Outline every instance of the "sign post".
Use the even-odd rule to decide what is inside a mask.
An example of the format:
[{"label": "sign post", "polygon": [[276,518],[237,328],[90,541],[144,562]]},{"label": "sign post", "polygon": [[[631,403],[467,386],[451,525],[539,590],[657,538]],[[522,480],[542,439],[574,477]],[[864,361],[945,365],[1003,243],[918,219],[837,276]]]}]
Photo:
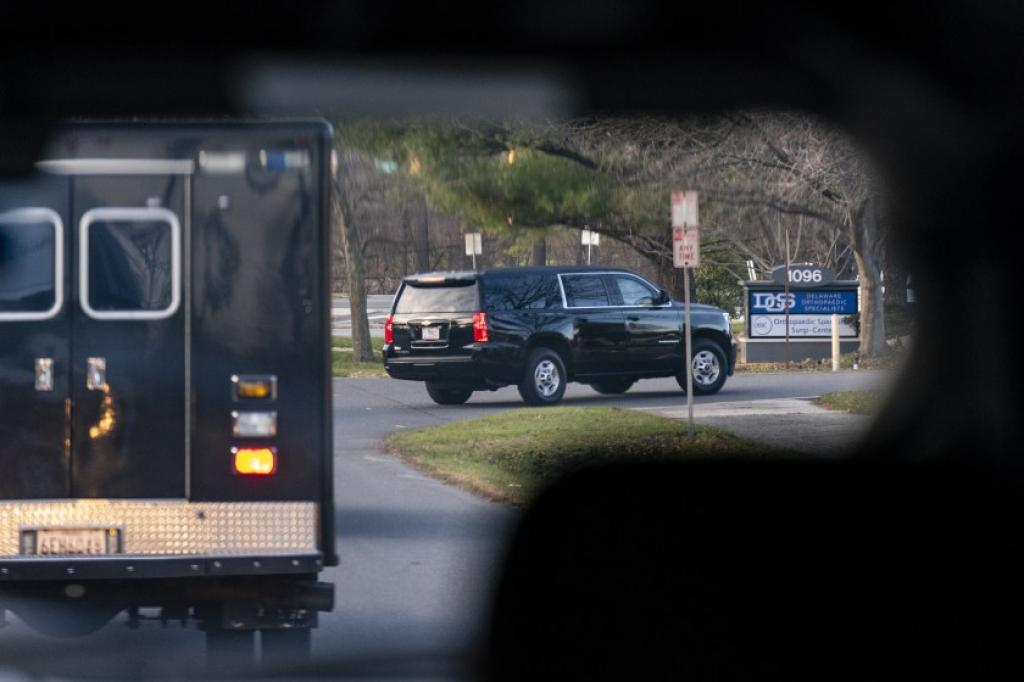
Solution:
[{"label": "sign post", "polygon": [[476,270],[476,256],[482,254],[482,234],[478,232],[476,233],[469,233],[465,234],[465,249],[466,255],[472,256],[472,265],[474,270]]},{"label": "sign post", "polygon": [[832,372],[838,372],[840,363],[840,331],[839,327],[840,323],[838,314],[833,313],[831,317],[831,340]]},{"label": "sign post", "polygon": [[675,268],[682,268],[684,277],[684,328],[685,348],[684,363],[685,367],[688,423],[688,435],[692,438],[695,434],[693,414],[693,391],[692,358],[690,268],[698,267],[700,260],[700,240],[698,226],[698,196],[696,191],[674,191],[671,196],[671,212],[673,235],[673,263]]},{"label": "sign post", "polygon": [[591,252],[592,246],[600,246],[600,238],[599,233],[592,231],[588,228],[586,228],[581,231],[581,236],[582,244],[587,245],[587,266],[591,265]]}]

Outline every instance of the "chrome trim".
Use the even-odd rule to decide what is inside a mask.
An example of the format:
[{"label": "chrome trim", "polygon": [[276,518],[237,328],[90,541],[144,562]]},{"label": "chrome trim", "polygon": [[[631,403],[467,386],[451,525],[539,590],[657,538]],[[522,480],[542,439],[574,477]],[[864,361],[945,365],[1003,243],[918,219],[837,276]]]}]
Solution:
[{"label": "chrome trim", "polygon": [[60,313],[64,302],[64,226],[59,214],[49,208],[41,207],[28,207],[0,213],[0,222],[5,222],[9,224],[26,224],[40,222],[50,222],[54,229],[54,304],[47,311],[31,312],[0,312],[0,322],[9,321],[38,321],[52,319]]},{"label": "chrome trim", "polygon": [[661,288],[656,286],[644,278],[631,272],[615,271],[585,271],[581,272],[574,272],[556,273],[562,295],[563,306],[567,309],[594,309],[611,308],[646,309],[671,307],[671,300],[667,303],[655,306],[629,305],[581,306],[568,306],[562,277],[583,276],[604,276],[609,275],[630,277],[639,281],[652,288],[656,291],[661,291]]},{"label": "chrome trim", "polygon": [[567,303],[567,297],[565,291],[564,284],[562,280],[562,276],[560,273],[556,275],[560,289],[563,306],[564,309],[568,309],[570,308]]},{"label": "chrome trim", "polygon": [[[182,266],[181,227],[176,214],[166,208],[148,207],[134,208],[103,207],[92,209],[84,213],[80,221],[80,248],[79,271],[80,306],[89,317],[99,320],[157,320],[169,318],[177,312],[181,302]],[[90,306],[88,285],[89,249],[88,235],[91,224],[99,220],[144,221],[162,221],[167,223],[171,229],[171,304],[163,310],[153,310],[97,311]]]},{"label": "chrome trim", "polygon": [[681,339],[676,339],[674,340],[659,340],[658,343],[661,344],[676,344],[680,343]]},{"label": "chrome trim", "polygon": [[156,159],[150,158],[128,159],[85,158],[81,159],[57,159],[38,161],[35,166],[44,172],[67,175],[192,175],[195,171],[195,162],[190,159]]}]

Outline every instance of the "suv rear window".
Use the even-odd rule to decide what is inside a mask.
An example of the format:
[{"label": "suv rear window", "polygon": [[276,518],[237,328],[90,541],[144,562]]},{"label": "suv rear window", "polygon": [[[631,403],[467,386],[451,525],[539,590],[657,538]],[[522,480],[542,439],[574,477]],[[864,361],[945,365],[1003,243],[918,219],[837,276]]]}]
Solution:
[{"label": "suv rear window", "polygon": [[502,275],[487,275],[483,282],[486,310],[501,311],[543,309],[561,306],[561,298],[554,275],[532,274],[504,274]]},{"label": "suv rear window", "polygon": [[478,299],[478,288],[475,281],[441,286],[422,286],[407,282],[400,293],[394,312],[401,314],[474,312],[479,310]]}]

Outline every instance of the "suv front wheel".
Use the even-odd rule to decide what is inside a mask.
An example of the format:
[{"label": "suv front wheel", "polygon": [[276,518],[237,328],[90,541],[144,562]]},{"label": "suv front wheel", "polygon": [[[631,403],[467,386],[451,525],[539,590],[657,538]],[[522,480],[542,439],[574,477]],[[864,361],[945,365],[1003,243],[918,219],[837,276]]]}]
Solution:
[{"label": "suv front wheel", "polygon": [[436,403],[442,405],[455,405],[464,404],[471,396],[473,391],[468,389],[448,388],[441,388],[427,381],[426,387],[429,397]]},{"label": "suv front wheel", "polygon": [[[692,361],[693,387],[695,395],[710,395],[718,392],[725,383],[727,375],[727,362],[725,354],[715,342],[705,339],[694,339],[692,347]],[[684,392],[686,391],[686,377],[685,370],[676,376],[677,382]]]},{"label": "suv front wheel", "polygon": [[520,395],[527,404],[537,406],[554,405],[561,401],[565,391],[567,379],[567,374],[564,363],[558,353],[548,348],[538,348],[531,353],[526,364],[524,376],[518,387]]}]

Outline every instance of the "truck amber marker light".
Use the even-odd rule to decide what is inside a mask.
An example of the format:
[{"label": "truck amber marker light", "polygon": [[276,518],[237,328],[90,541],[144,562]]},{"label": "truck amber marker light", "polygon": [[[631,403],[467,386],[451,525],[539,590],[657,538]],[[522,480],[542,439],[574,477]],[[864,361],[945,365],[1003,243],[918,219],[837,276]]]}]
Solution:
[{"label": "truck amber marker light", "polygon": [[233,447],[232,452],[234,459],[234,469],[237,474],[259,476],[270,475],[276,472],[277,456],[276,448],[243,448]]},{"label": "truck amber marker light", "polygon": [[276,399],[277,377],[273,375],[233,375],[231,379],[235,400],[244,399],[271,400]]}]

